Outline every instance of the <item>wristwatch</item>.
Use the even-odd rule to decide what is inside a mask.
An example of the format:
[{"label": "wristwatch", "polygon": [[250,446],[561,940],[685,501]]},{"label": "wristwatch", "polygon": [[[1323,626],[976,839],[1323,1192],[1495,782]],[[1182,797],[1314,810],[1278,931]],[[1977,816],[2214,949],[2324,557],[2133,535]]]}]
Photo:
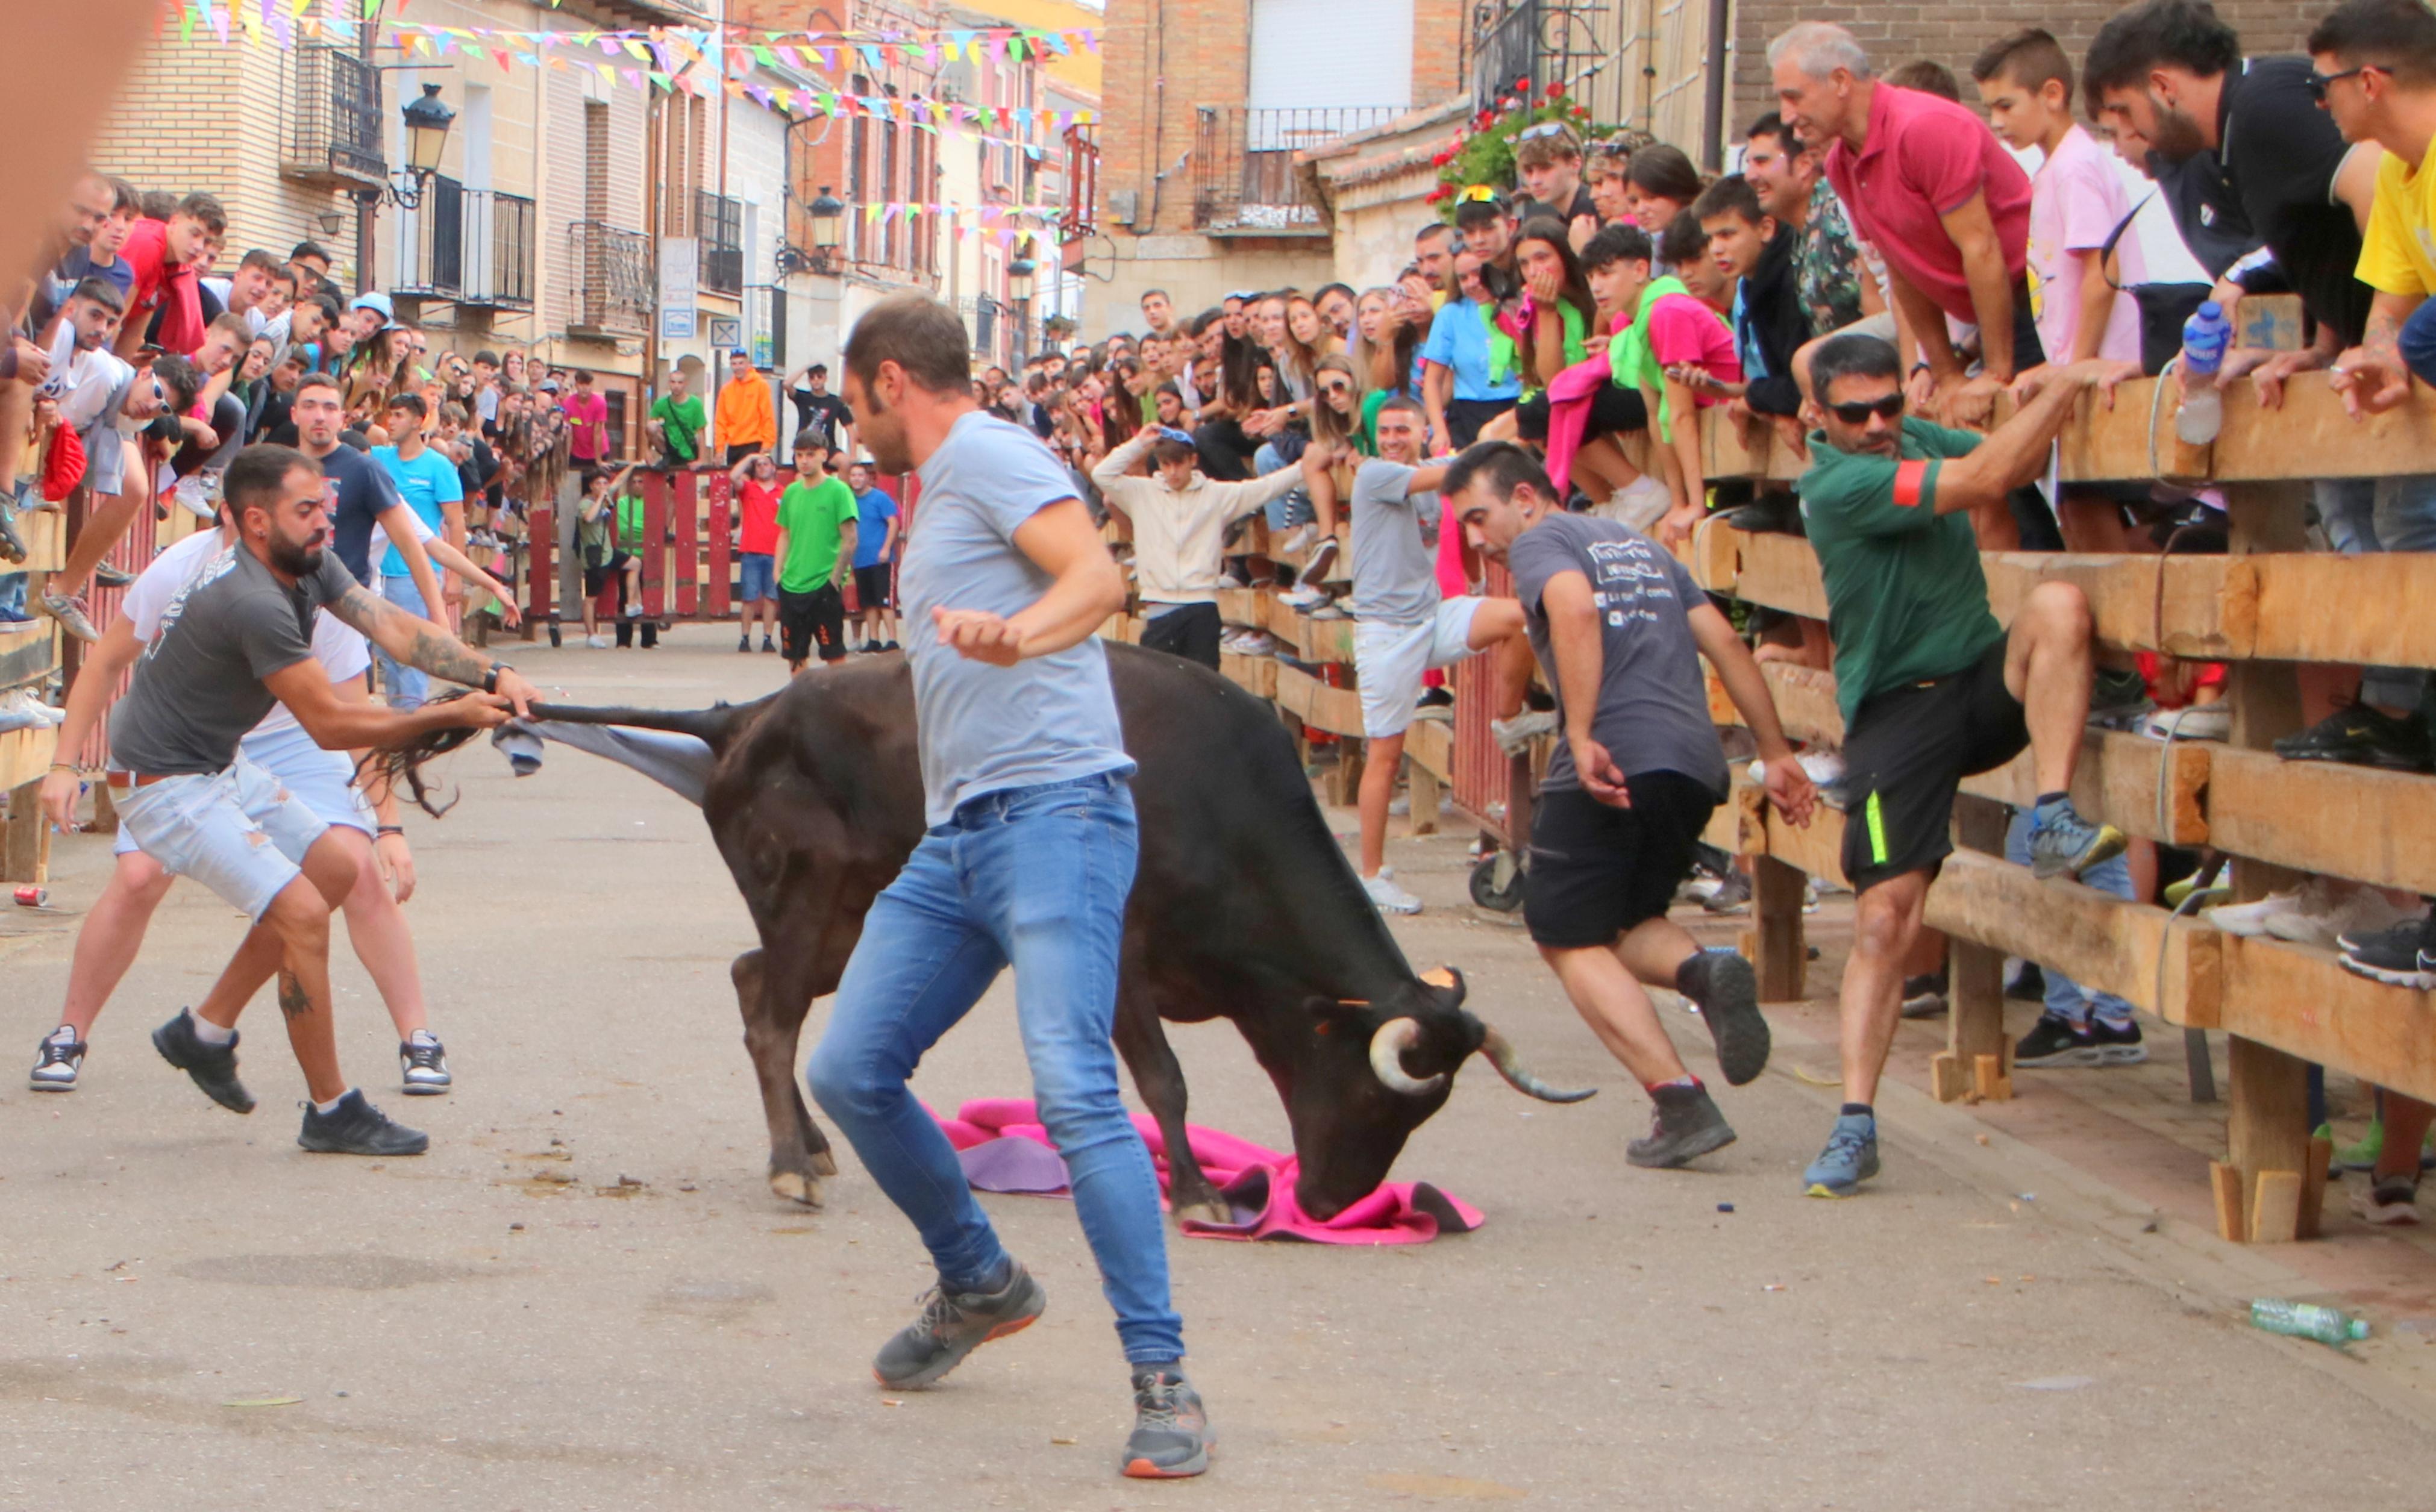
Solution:
[{"label": "wristwatch", "polygon": [[499,676],[502,671],[510,669],[510,664],[503,662],[496,662],[488,669],[481,686],[481,691],[492,694],[496,694]]}]

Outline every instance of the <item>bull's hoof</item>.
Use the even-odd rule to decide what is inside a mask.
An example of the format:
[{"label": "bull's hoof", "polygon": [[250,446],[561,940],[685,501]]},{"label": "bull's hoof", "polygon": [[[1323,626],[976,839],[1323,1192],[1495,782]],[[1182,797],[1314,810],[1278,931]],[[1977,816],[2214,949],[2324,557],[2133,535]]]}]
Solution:
[{"label": "bull's hoof", "polygon": [[1213,1196],[1205,1200],[1175,1206],[1174,1215],[1179,1224],[1187,1220],[1213,1225],[1232,1225],[1236,1221],[1233,1211],[1224,1198]]},{"label": "bull's hoof", "polygon": [[810,1161],[814,1173],[819,1176],[834,1176],[839,1170],[834,1156],[826,1148],[813,1152],[810,1156]]},{"label": "bull's hoof", "polygon": [[780,1199],[815,1210],[823,1207],[819,1182],[816,1177],[791,1171],[772,1172],[768,1177],[772,1190]]}]

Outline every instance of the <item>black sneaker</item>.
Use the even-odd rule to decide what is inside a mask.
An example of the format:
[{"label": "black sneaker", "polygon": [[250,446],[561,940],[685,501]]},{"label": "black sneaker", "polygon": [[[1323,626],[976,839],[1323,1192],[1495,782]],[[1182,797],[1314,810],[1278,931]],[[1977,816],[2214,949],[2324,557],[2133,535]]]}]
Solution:
[{"label": "black sneaker", "polygon": [[2355,1199],[2356,1214],[2365,1223],[2384,1226],[2416,1225],[2421,1222],[2415,1202],[2419,1181],[2416,1172],[2374,1179],[2369,1187]]},{"label": "black sneaker", "polygon": [[898,641],[892,639],[885,643],[882,649],[884,652],[899,652],[901,648]]},{"label": "black sneaker", "polygon": [[308,1152],[343,1154],[373,1156],[400,1156],[425,1154],[429,1143],[426,1134],[394,1122],[374,1106],[359,1089],[349,1089],[328,1114],[322,1113],[310,1101],[304,1104],[303,1125],[296,1142]]},{"label": "black sneaker", "polygon": [[1138,1419],[1123,1450],[1122,1473],[1129,1478],[1188,1478],[1207,1472],[1213,1436],[1209,1434],[1205,1408],[1195,1390],[1178,1369],[1145,1370],[1132,1377]]},{"label": "black sneaker", "polygon": [[105,562],[96,565],[93,573],[95,583],[105,588],[122,588],[131,585],[137,576]]},{"label": "black sneaker", "polygon": [[2091,726],[2114,729],[2135,728],[2138,721],[2155,706],[2148,694],[2146,681],[2137,671],[2100,667],[2095,673],[2087,721]]},{"label": "black sneaker", "polygon": [[766,633],[761,639],[760,651],[765,653],[775,652],[778,649],[773,638]]},{"label": "black sneaker", "polygon": [[884,1387],[902,1390],[918,1389],[935,1383],[978,1347],[1028,1328],[1046,1309],[1045,1292],[1019,1262],[1010,1260],[1011,1274],[1003,1287],[995,1293],[949,1293],[938,1286],[924,1295],[922,1310],[916,1320],[890,1339],[874,1359],[874,1375]]},{"label": "black sneaker", "polygon": [[1949,978],[1946,968],[1935,972],[1906,979],[1902,987],[1901,1017],[1907,1019],[1920,1019],[1933,1017],[1946,1011]]},{"label": "black sneaker", "polygon": [[1701,950],[1679,973],[1679,986],[1696,1006],[1714,1041],[1720,1071],[1731,1086],[1744,1086],[1765,1070],[1771,1048],[1770,1028],[1758,1007],[1755,974],[1749,962],[1732,950]]},{"label": "black sneaker", "polygon": [[1750,901],[1751,892],[1749,878],[1738,870],[1730,869],[1720,876],[1714,889],[1705,891],[1699,900],[1704,912],[1714,914],[1731,914],[1747,911]]},{"label": "black sneaker", "polygon": [[2043,969],[2035,963],[2025,962],[2017,975],[2007,983],[2004,994],[2008,1000],[2044,1002],[2045,990]]},{"label": "black sneaker", "polygon": [[2355,974],[2392,984],[2425,990],[2436,986],[2436,957],[2426,947],[2428,924],[2415,919],[2365,938],[2344,937],[2339,964]]},{"label": "black sneaker", "polygon": [[751,652],[751,641],[749,633],[740,634],[738,649],[739,652],[747,653]]},{"label": "black sneaker", "polygon": [[1453,702],[1453,696],[1450,690],[1442,686],[1424,688],[1418,701],[1418,706],[1429,707],[1451,706]]},{"label": "black sneaker", "polygon": [[174,1067],[185,1071],[199,1087],[220,1105],[240,1114],[251,1113],[256,1102],[237,1079],[235,1050],[241,1036],[234,1033],[227,1045],[209,1045],[198,1038],[190,1010],[183,1011],[153,1033],[152,1041],[160,1054]]},{"label": "black sneaker", "polygon": [[2097,1056],[2096,1063],[2100,1066],[2120,1066],[2139,1064],[2149,1058],[2137,1022],[2128,1021],[2119,1027],[2094,1017],[2087,1031]]},{"label": "black sneaker", "polygon": [[1731,529],[1753,533],[1780,533],[1806,536],[1806,526],[1795,496],[1788,493],[1772,493],[1751,503],[1723,512],[1720,517]]},{"label": "black sneaker", "polygon": [[2089,1030],[2076,1027],[2052,1015],[2043,1015],[2031,1030],[2014,1046],[2013,1064],[2020,1069],[2059,1069],[2100,1065],[2100,1054]]},{"label": "black sneaker", "polygon": [[453,1078],[447,1065],[444,1044],[426,1031],[417,1031],[415,1035],[400,1043],[399,1051],[404,1094],[423,1096],[444,1094],[453,1086]]},{"label": "black sneaker", "polygon": [[2426,771],[2431,768],[2429,734],[2419,721],[2392,717],[2365,704],[2353,704],[2306,730],[2275,740],[2272,748],[2280,758],[2298,761],[2326,761],[2370,765],[2406,771]]},{"label": "black sneaker", "polygon": [[62,1025],[41,1043],[36,1063],[29,1074],[29,1086],[31,1090],[63,1092],[75,1089],[87,1045],[76,1037],[73,1030]]},{"label": "black sneaker", "polygon": [[1676,1169],[1696,1157],[1734,1142],[1736,1136],[1708,1093],[1696,1081],[1689,1086],[1669,1083],[1651,1089],[1653,1115],[1649,1135],[1627,1144],[1626,1154],[1630,1165],[1651,1169]]}]

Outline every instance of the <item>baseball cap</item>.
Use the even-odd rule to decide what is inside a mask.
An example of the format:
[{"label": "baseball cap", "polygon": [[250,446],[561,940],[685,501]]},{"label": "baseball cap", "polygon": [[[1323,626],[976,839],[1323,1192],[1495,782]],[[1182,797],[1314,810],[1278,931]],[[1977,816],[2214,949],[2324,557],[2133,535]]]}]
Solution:
[{"label": "baseball cap", "polygon": [[371,291],[358,295],[351,304],[349,309],[370,309],[379,313],[386,323],[394,323],[395,317],[393,304],[389,295],[378,291]]}]

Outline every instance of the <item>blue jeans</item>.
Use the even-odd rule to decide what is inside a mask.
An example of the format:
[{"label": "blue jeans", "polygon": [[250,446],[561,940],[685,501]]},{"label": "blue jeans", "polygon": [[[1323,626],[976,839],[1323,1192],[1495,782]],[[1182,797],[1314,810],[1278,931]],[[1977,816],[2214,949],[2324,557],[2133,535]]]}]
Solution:
[{"label": "blue jeans", "polygon": [[[1307,491],[1297,488],[1262,506],[1270,530],[1287,530],[1314,519],[1314,513]],[[1254,455],[1253,477],[1262,477],[1288,465],[1272,445],[1264,442]]]},{"label": "blue jeans", "polygon": [[27,618],[26,609],[29,575],[23,572],[0,573],[0,621],[14,621]]},{"label": "blue jeans", "polygon": [[[388,704],[392,709],[409,710],[421,706],[428,697],[428,674],[418,669],[398,662],[375,643],[372,649],[380,668]],[[428,618],[426,604],[410,577],[383,576],[380,586],[386,601],[415,616]]]},{"label": "blue jeans", "polygon": [[[2132,1021],[2132,1005],[2116,995],[2084,989],[2053,966],[2041,963],[2045,987],[2044,1011],[2077,1027],[2085,1027],[2093,1017],[2118,1028]],[[2087,870],[2079,878],[2083,885],[2129,900],[2133,895],[2127,858],[2120,855]],[[2015,810],[2007,836],[2007,860],[2025,866],[2030,863],[2030,815],[2027,809]]]},{"label": "blue jeans", "polygon": [[1148,1152],[1122,1104],[1111,1039],[1124,910],[1137,867],[1138,833],[1131,793],[1122,777],[1104,775],[977,796],[926,834],[901,873],[875,900],[836,995],[830,1021],[806,1069],[811,1096],[849,1140],[877,1184],[914,1224],[948,1290],[972,1290],[999,1275],[1007,1255],[969,1187],[950,1143],[905,1085],[926,1051],[971,1009],[1005,966],[1015,967],[1018,1019],[1041,1119],[1067,1165],[1079,1219],[1096,1260],[1129,1363],[1180,1359],[1180,1319],[1172,1308],[1158,1187]]},{"label": "blue jeans", "polygon": [[[2324,480],[2314,484],[2312,495],[2334,549],[2346,554],[2436,551],[2436,477],[2423,476]],[[2417,705],[2427,673],[2414,669],[2378,667],[2364,670],[2359,696],[2363,703],[2408,710]]]}]

